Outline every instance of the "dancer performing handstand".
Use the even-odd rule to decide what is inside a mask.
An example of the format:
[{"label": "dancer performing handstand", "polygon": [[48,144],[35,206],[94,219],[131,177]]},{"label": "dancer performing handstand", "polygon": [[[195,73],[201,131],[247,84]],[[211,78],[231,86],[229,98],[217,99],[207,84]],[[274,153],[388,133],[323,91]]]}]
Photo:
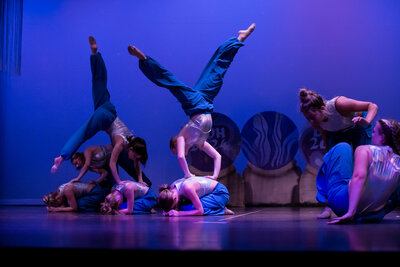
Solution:
[{"label": "dancer performing handstand", "polygon": [[[110,95],[107,86],[107,71],[102,57],[98,51],[98,47],[94,37],[89,36],[89,42],[92,54],[90,57],[90,61],[92,76],[92,94],[94,106],[94,112],[87,122],[78,129],[69,139],[62,149],[60,155],[54,159],[54,164],[51,169],[51,173],[56,173],[63,161],[71,158],[71,157],[83,143],[100,131],[105,131],[110,137],[113,146],[109,162],[109,166],[112,174],[117,183],[121,183],[117,168],[117,163],[129,173],[134,178],[151,186],[151,182],[142,172],[139,164],[134,164],[128,157],[128,149],[129,139],[135,139],[132,134],[122,121],[118,117],[115,107],[110,101]],[[132,163],[134,166],[134,170],[132,170]]]},{"label": "dancer performing handstand", "polygon": [[192,146],[196,146],[203,151],[209,156],[214,159],[214,166],[213,175],[207,177],[213,179],[218,179],[221,166],[221,155],[206,141],[212,129],[212,120],[211,113],[213,110],[213,100],[221,89],[224,76],[239,48],[244,45],[244,40],[255,30],[255,24],[252,24],[248,29],[239,31],[238,37],[231,38],[222,44],[216,51],[207,64],[195,86],[191,88],[183,83],[151,57],[145,55],[138,49],[132,45],[128,47],[129,53],[139,59],[139,67],[147,78],[157,85],[168,89],[178,100],[181,104],[184,111],[190,118],[189,122],[183,127],[177,136],[170,139],[170,148],[172,152],[177,155],[178,161],[184,173],[185,178],[194,176],[189,170],[187,162],[185,157]]}]

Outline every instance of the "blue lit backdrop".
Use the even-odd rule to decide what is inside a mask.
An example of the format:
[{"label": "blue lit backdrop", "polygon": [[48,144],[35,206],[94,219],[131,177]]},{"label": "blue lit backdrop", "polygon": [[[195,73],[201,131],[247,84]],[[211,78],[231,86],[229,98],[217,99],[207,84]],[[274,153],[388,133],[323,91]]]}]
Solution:
[{"label": "blue lit backdrop", "polygon": [[[373,101],[380,106],[378,117],[391,117],[400,120],[399,100],[400,96],[400,1],[343,1],[239,0],[219,1],[213,0],[191,1],[184,0],[122,1],[95,0],[77,1],[24,0],[23,5],[21,76],[11,76],[1,87],[2,125],[2,160],[0,198],[2,202],[39,202],[43,194],[56,189],[58,185],[75,177],[77,173],[69,162],[64,163],[56,175],[50,176],[50,167],[66,140],[90,115],[93,109],[89,60],[90,52],[87,38],[90,34],[96,37],[108,69],[109,87],[112,101],[116,106],[120,117],[135,134],[147,140],[150,159],[144,170],[156,188],[162,183],[168,183],[182,175],[175,157],[169,152],[168,141],[187,120],[179,104],[166,89],[154,86],[140,71],[136,60],[127,53],[128,44],[134,44],[144,52],[158,60],[188,85],[194,85],[204,66],[218,45],[252,23],[257,22],[256,30],[239,51],[226,75],[222,90],[215,100],[215,111],[227,115],[242,129],[247,120],[257,113],[270,110],[282,113],[293,120],[301,132],[307,123],[298,110],[298,89],[303,86],[316,90],[327,98],[342,95],[361,100]],[[109,143],[106,133],[100,133],[81,147],[80,151],[90,145]],[[246,158],[241,152],[235,163],[240,174],[246,166]],[[296,156],[299,165],[304,169],[304,162],[299,151]]]}]

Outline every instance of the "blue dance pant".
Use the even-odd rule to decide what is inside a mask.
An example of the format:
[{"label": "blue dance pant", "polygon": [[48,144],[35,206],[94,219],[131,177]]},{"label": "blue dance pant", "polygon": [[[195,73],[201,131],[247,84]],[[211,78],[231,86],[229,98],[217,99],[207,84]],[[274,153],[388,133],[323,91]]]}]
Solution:
[{"label": "blue dance pant", "polygon": [[[152,211],[150,210],[155,207],[157,203],[157,197],[153,190],[149,188],[147,193],[143,197],[137,198],[134,201],[134,205],[133,209],[132,214],[148,214]],[[120,207],[120,209],[124,209],[127,208],[127,202],[124,202]]]},{"label": "blue dance pant", "polygon": [[316,180],[318,192],[316,197],[319,202],[328,204],[336,215],[341,216],[347,212],[349,203],[348,189],[348,185],[353,173],[353,151],[351,147],[348,143],[339,143],[327,152],[323,159],[323,163],[320,168],[317,175]]},{"label": "blue dance pant", "polygon": [[[200,198],[200,201],[203,208],[204,213],[202,214],[207,215],[224,215],[225,213],[225,208],[229,200],[229,193],[227,189],[223,184],[219,183],[218,183],[212,192]],[[194,206],[191,203],[184,206],[181,206],[180,209],[185,211],[190,210],[194,210]]]},{"label": "blue dance pant", "polygon": [[89,193],[89,194],[82,197],[78,199],[77,200],[78,211],[81,212],[96,212],[100,211],[100,207],[102,202],[104,202],[105,197],[110,193],[110,188],[101,187],[100,185],[96,185]]},{"label": "blue dance pant", "polygon": [[98,132],[107,130],[115,119],[117,115],[115,107],[110,101],[110,95],[107,89],[107,71],[104,62],[100,53],[90,56],[90,62],[92,74],[92,94],[94,106],[94,112],[90,118],[71,136],[62,149],[60,154],[64,160],[68,160],[77,150],[83,143],[92,137]]},{"label": "blue dance pant", "polygon": [[195,86],[192,88],[182,82],[155,60],[147,55],[147,60],[139,60],[139,67],[146,77],[158,86],[166,88],[174,95],[181,104],[184,111],[188,116],[201,113],[211,113],[213,110],[213,100],[219,92],[222,86],[224,76],[239,48],[245,44],[236,38],[230,38],[221,45],[215,52],[202,72]]}]

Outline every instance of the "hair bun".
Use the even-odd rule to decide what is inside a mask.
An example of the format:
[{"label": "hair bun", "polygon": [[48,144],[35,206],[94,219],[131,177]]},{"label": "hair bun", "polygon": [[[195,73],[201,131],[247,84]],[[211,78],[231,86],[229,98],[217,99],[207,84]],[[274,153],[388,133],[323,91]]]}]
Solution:
[{"label": "hair bun", "polygon": [[299,95],[300,99],[302,102],[306,102],[308,100],[307,98],[309,93],[307,89],[303,88],[302,87],[299,91]]},{"label": "hair bun", "polygon": [[166,184],[162,184],[159,188],[159,193],[165,190],[170,190],[171,189],[170,185]]}]

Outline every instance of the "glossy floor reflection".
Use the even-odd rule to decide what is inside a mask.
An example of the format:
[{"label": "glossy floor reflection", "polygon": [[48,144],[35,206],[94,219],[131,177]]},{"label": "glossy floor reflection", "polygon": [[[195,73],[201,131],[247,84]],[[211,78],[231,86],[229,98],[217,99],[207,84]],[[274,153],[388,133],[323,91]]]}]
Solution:
[{"label": "glossy floor reflection", "polygon": [[400,210],[398,209],[387,215],[382,223],[341,225],[327,225],[327,220],[319,220],[315,218],[320,212],[320,207],[255,207],[238,209],[233,208],[236,214],[231,216],[177,217],[171,218],[162,216],[160,212],[152,215],[118,216],[109,216],[92,213],[88,214],[66,213],[47,213],[46,208],[41,206],[31,207],[25,207],[1,206],[0,211],[0,248],[16,249],[20,248],[116,250],[147,251],[186,251],[275,252],[306,252],[331,251],[340,252],[355,251],[400,252]]}]

